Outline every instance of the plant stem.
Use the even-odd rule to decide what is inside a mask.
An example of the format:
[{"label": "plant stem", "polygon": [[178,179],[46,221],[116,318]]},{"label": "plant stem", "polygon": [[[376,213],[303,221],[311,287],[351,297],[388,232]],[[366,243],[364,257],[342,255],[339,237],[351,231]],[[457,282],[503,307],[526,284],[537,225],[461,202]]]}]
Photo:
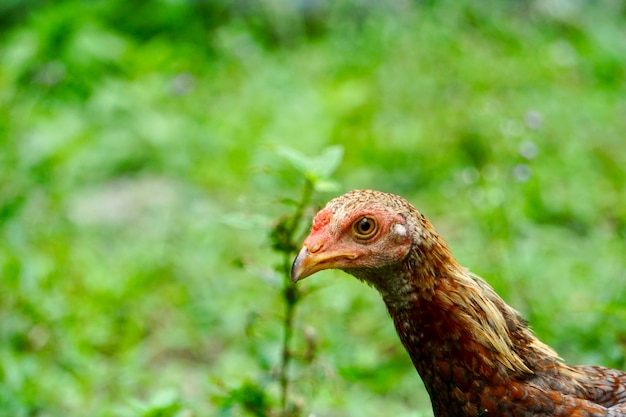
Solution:
[{"label": "plant stem", "polygon": [[284,330],[284,334],[280,373],[281,399],[281,407],[283,411],[283,416],[286,417],[289,415],[288,405],[289,407],[289,388],[290,382],[288,370],[291,359],[291,351],[290,346],[293,333],[293,322],[297,300],[296,288],[292,285],[289,287],[285,287],[283,293],[285,300],[285,315],[283,324]]},{"label": "plant stem", "polygon": [[[299,295],[298,289],[291,281],[291,262],[295,249],[286,251],[283,260],[283,269],[284,277],[282,293],[285,304],[285,314],[283,322],[283,331],[284,333],[279,377],[281,392],[281,405],[283,417],[287,417],[290,415],[289,408],[289,390],[290,386],[289,371],[289,365],[292,359],[291,348],[291,341],[293,334],[293,326]],[[289,248],[297,248],[294,241],[296,232],[303,218],[304,211],[310,202],[314,188],[313,183],[307,179],[304,184],[300,200],[293,215],[288,229],[289,243]]]}]

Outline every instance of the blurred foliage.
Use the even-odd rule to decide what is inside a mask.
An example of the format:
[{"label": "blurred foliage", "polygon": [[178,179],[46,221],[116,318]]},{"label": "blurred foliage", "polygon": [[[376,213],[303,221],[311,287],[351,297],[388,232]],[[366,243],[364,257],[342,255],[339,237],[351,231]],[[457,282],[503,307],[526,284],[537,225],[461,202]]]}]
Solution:
[{"label": "blurred foliage", "polygon": [[[271,228],[293,208],[285,202],[298,201],[305,178],[324,177],[341,155],[328,146],[344,146],[338,188],[325,183],[315,195],[312,206],[351,188],[376,188],[403,194],[427,215],[446,237],[460,261],[482,276],[527,317],[538,334],[571,363],[594,363],[626,368],[626,37],[626,8],[622,0],[563,2],[554,0],[479,2],[427,1],[376,2],[369,0],[155,1],[0,1],[0,416],[142,416],[249,415],[269,407],[280,389],[272,375],[281,361],[282,331],[281,254],[272,251]],[[299,305],[294,327],[294,349],[306,352],[308,339],[315,337],[319,350],[313,361],[294,375],[295,400],[303,411],[326,416],[430,415],[430,402],[400,345],[376,293],[339,273],[325,272],[306,284],[316,289]]]},{"label": "blurred foliage", "polygon": [[[293,389],[302,370],[295,374],[293,367],[302,363],[306,367],[316,359],[317,345],[315,334],[309,328],[305,328],[302,336],[306,346],[302,353],[293,348],[294,335],[297,331],[295,323],[297,308],[303,299],[309,293],[292,284],[291,273],[293,260],[299,250],[302,231],[306,231],[311,219],[305,213],[309,211],[313,193],[322,189],[333,188],[337,186],[331,177],[341,161],[344,149],[340,146],[333,146],[321,151],[319,155],[309,157],[293,149],[283,146],[278,149],[278,154],[291,164],[303,181],[300,200],[284,199],[284,203],[293,208],[291,212],[280,217],[271,230],[269,235],[272,248],[283,259],[274,266],[275,273],[281,277],[280,290],[284,312],[282,318],[282,342],[280,363],[276,369],[268,369],[267,373],[261,376],[259,382],[245,380],[242,385],[233,389],[225,389],[226,393],[217,399],[221,404],[221,414],[229,415],[234,406],[239,405],[253,416],[262,417],[270,416],[297,417],[302,415],[302,401],[293,401]],[[277,382],[280,388],[274,400],[270,397],[265,386],[267,381]],[[259,360],[261,367],[265,364],[265,360]],[[248,332],[253,329],[252,323],[248,328]]]}]

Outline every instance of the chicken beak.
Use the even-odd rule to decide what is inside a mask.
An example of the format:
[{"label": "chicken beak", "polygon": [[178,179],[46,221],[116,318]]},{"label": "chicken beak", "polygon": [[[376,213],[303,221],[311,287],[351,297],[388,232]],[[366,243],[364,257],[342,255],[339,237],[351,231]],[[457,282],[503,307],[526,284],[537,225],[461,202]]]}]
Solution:
[{"label": "chicken beak", "polygon": [[314,245],[312,252],[305,244],[298,254],[293,263],[291,271],[291,281],[295,283],[319,271],[327,269],[336,268],[343,266],[341,260],[351,260],[356,259],[356,255],[348,253],[325,253],[318,245]]},{"label": "chicken beak", "polygon": [[293,283],[295,283],[307,277],[324,268],[319,261],[317,254],[311,253],[307,247],[303,246],[292,264],[291,273],[291,279]]}]

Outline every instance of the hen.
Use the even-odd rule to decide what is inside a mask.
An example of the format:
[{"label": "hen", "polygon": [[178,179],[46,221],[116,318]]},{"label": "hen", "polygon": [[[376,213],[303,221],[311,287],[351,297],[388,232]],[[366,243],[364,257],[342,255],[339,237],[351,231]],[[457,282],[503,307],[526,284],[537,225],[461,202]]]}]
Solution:
[{"label": "hen", "polygon": [[426,218],[402,197],[368,189],[350,192],[332,200],[314,218],[311,231],[293,264],[292,280],[296,282],[321,270],[332,268],[340,269],[373,286],[379,291],[395,324],[396,330],[416,369],[422,378],[430,396],[435,416],[626,416],[626,372],[597,366],[569,366],[562,363],[556,352],[537,338],[516,311],[505,303],[484,280],[472,274],[455,260],[446,244]]}]

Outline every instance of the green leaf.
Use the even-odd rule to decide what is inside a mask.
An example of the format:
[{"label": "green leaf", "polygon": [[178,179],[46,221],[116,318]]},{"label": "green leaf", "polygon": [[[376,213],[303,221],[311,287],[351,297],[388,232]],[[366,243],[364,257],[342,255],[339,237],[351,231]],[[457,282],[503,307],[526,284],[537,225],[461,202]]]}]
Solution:
[{"label": "green leaf", "polygon": [[[339,145],[327,147],[317,155],[310,157],[292,148],[281,146],[277,148],[277,154],[286,160],[301,174],[310,180],[317,189],[318,187],[317,182],[324,181],[330,183],[329,178],[337,168],[342,160],[344,151],[343,147]],[[324,186],[328,187],[329,183]]]},{"label": "green leaf", "polygon": [[302,153],[292,148],[287,147],[283,146],[279,146],[277,149],[277,154],[282,157],[287,161],[301,174],[306,176],[310,172],[310,168],[312,165],[311,159]]},{"label": "green leaf", "polygon": [[338,191],[340,188],[340,184],[336,181],[329,180],[325,180],[321,179],[323,180],[318,180],[314,182],[314,187],[315,191],[322,192],[331,192]]},{"label": "green leaf", "polygon": [[340,145],[334,145],[336,146],[331,146],[323,150],[321,154],[314,159],[314,170],[320,178],[327,179],[331,176],[338,167],[343,158],[344,148]]}]

